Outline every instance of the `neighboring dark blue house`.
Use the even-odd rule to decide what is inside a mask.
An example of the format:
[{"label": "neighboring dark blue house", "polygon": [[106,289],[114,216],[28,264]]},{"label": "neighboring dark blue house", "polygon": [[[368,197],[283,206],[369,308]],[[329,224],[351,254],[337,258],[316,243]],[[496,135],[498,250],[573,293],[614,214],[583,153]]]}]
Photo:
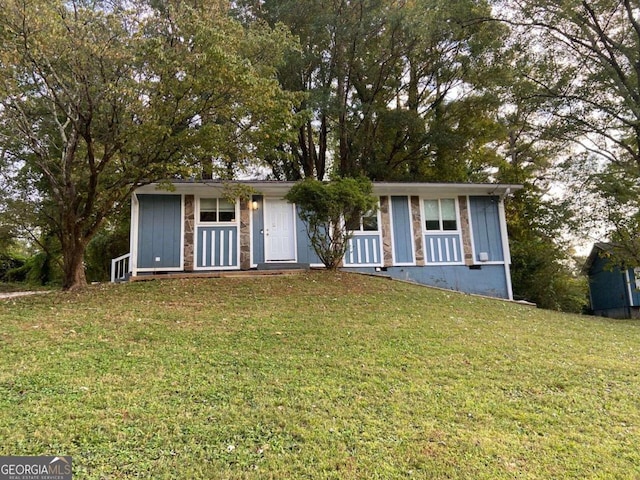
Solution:
[{"label": "neighboring dark blue house", "polygon": [[[510,256],[503,200],[508,193],[522,187],[517,185],[483,184],[384,183],[373,183],[373,192],[379,199],[379,209],[375,214],[363,216],[359,225],[353,225],[353,237],[342,263],[342,269],[388,276],[458,291],[511,299]],[[113,261],[112,279],[173,272],[211,272],[299,265],[322,266],[310,244],[304,223],[300,220],[295,206],[283,199],[294,182],[243,181],[238,183],[250,186],[255,193],[249,200],[230,202],[224,198],[224,184],[218,181],[175,181],[170,192],[153,184],[138,188],[132,197],[131,252]]]},{"label": "neighboring dark blue house", "polygon": [[624,267],[615,264],[611,256],[612,248],[611,244],[605,243],[595,243],[582,271],[588,276],[591,308],[595,315],[613,318],[640,318],[640,268]]}]

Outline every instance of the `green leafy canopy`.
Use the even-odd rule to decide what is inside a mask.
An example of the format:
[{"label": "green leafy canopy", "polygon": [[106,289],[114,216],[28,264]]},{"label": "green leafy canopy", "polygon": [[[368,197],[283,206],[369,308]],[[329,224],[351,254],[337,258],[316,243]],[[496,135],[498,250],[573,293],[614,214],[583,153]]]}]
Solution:
[{"label": "green leafy canopy", "polygon": [[135,187],[154,181],[190,176],[205,164],[219,163],[229,170],[244,169],[276,144],[286,141],[296,121],[294,107],[300,96],[281,89],[275,77],[275,69],[286,49],[296,46],[287,31],[258,24],[246,27],[231,18],[226,2],[215,0],[192,2],[53,0],[2,1],[0,11],[0,149],[11,176],[8,182],[16,199],[22,194],[23,202],[37,212],[34,223],[58,236],[62,251],[65,289],[85,285],[83,262],[85,247],[111,216],[119,210]]},{"label": "green leafy canopy", "polygon": [[334,269],[338,266],[345,252],[352,234],[346,227],[360,220],[361,215],[377,210],[377,198],[372,195],[372,183],[364,177],[354,178],[346,177],[335,179],[327,183],[314,179],[309,178],[295,184],[285,197],[290,203],[295,203],[298,208],[300,217],[305,222],[310,240],[316,252],[327,268]]}]

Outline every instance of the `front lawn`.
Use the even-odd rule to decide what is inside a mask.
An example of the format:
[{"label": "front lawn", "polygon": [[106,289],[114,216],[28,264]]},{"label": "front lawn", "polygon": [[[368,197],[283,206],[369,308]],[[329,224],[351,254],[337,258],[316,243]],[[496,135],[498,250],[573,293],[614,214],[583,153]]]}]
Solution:
[{"label": "front lawn", "polygon": [[0,302],[0,455],[72,455],[75,479],[167,478],[210,479],[332,479],[459,478],[463,479],[534,478],[640,478],[640,322],[608,320],[559,314],[504,302],[445,292],[388,280],[355,275],[312,272],[300,276],[161,281],[93,287],[81,294],[55,293]]}]

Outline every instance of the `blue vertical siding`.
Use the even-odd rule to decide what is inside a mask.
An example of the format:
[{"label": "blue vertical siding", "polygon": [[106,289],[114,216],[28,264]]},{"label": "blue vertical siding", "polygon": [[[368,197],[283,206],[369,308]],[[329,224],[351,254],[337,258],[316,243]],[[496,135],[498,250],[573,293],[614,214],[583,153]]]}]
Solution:
[{"label": "blue vertical siding", "polygon": [[264,237],[264,200],[262,195],[253,195],[253,201],[257,202],[258,208],[252,211],[252,247],[252,260],[253,264],[263,263],[265,258]]},{"label": "blue vertical siding", "polygon": [[592,308],[595,311],[605,311],[615,309],[623,308],[628,306],[626,279],[624,273],[618,267],[612,268],[608,265],[609,261],[607,259],[598,257],[594,262],[591,268],[589,277]]},{"label": "blue vertical siding", "polygon": [[504,261],[503,249],[498,208],[499,198],[496,196],[469,196],[470,204],[470,211],[476,260],[480,261],[479,256],[480,252],[487,252],[489,257],[488,261]]},{"label": "blue vertical siding", "polygon": [[152,268],[157,269],[181,267],[180,261],[181,255],[181,195],[154,195],[138,194],[137,198],[139,207],[138,216],[137,268]]},{"label": "blue vertical siding", "polygon": [[424,236],[425,242],[425,256],[427,264],[442,263],[462,263],[463,259],[460,235],[458,232],[451,234],[427,234]]},{"label": "blue vertical siding", "polygon": [[[503,265],[495,264],[491,265],[483,265],[481,269],[471,269],[462,265],[400,266],[388,267],[382,274],[389,277],[404,280],[411,281],[425,285],[468,293],[484,295],[498,298],[509,299],[509,294]],[[375,267],[362,267],[354,266],[349,267],[348,271],[357,271],[370,274],[377,274]]]},{"label": "blue vertical siding", "polygon": [[297,259],[299,263],[318,264],[322,264],[322,262],[315,251],[308,236],[307,229],[305,223],[300,218],[296,207],[296,239]]},{"label": "blue vertical siding", "polygon": [[218,227],[208,226],[206,227],[198,227],[197,232],[197,267],[202,268],[232,268],[238,266],[238,228],[235,226],[220,226]]},{"label": "blue vertical siding", "polygon": [[344,259],[344,266],[361,265],[382,265],[381,242],[379,234],[359,234],[352,237],[348,242],[348,247]]},{"label": "blue vertical siding", "polygon": [[393,239],[394,259],[395,263],[414,263],[413,246],[413,240],[411,232],[411,217],[409,207],[408,197],[404,196],[391,196],[391,203],[392,233]]}]

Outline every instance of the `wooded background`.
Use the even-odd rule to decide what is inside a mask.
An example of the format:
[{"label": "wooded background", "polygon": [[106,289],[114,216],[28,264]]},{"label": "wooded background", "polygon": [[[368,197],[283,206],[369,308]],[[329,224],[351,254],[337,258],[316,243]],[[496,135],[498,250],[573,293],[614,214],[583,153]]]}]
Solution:
[{"label": "wooded background", "polygon": [[565,1],[323,0],[188,0],[0,0],[0,272],[7,279],[58,282],[70,289],[105,277],[106,256],[116,256],[128,250],[128,198],[133,188],[143,183],[181,178],[235,178],[256,176],[282,180],[364,176],[375,181],[487,182],[521,183],[526,187],[507,199],[514,293],[547,308],[578,311],[585,305],[585,283],[577,274],[572,245],[575,238],[615,242],[618,261],[640,265],[640,5],[630,0]]}]

